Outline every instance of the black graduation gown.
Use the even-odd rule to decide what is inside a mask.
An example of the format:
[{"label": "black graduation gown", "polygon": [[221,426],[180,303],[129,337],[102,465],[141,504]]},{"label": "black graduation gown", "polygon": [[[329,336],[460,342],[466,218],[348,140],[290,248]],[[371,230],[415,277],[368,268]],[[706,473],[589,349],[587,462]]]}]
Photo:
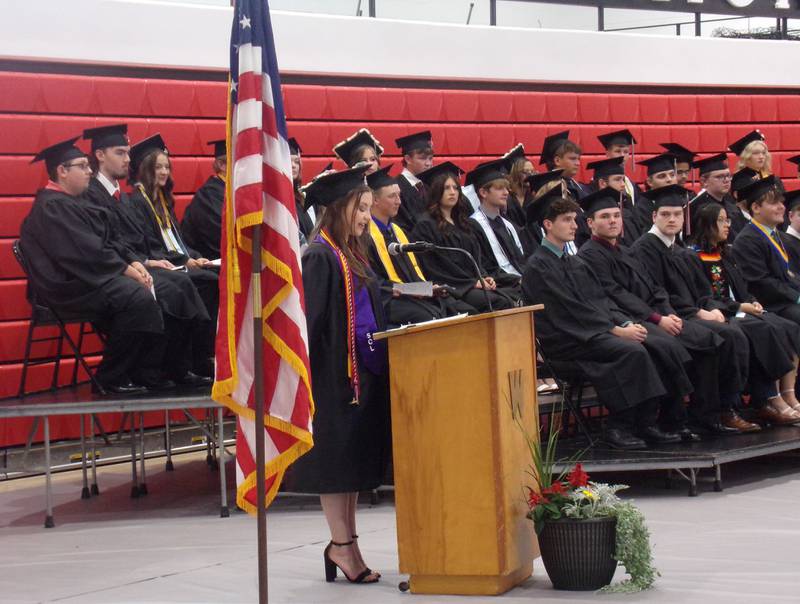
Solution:
[{"label": "black graduation gown", "polygon": [[[500,286],[511,287],[518,285],[520,277],[511,273],[507,273],[501,269],[488,238],[480,224],[474,218],[469,218],[468,222],[472,228],[481,251],[481,257],[484,267]],[[510,262],[521,275],[524,269],[525,260],[522,252],[517,246],[512,235],[508,231],[504,222],[499,229],[495,227],[490,218],[490,225],[497,238],[499,243]]]},{"label": "black graduation gown", "polygon": [[[95,375],[102,384],[111,385],[122,383],[131,377],[131,373],[143,368],[148,343],[160,340],[164,330],[163,317],[158,304],[149,290],[123,274],[130,263],[138,259],[121,242],[113,238],[107,223],[96,219],[84,200],[59,191],[41,189],[37,194],[31,210],[21,226],[20,245],[26,260],[32,284],[37,294],[59,311],[93,315],[99,328],[108,334],[104,357]],[[157,365],[161,360],[153,350],[151,361]]]},{"label": "black graduation gown", "polygon": [[623,233],[621,239],[622,244],[629,247],[643,234],[640,223],[637,219],[635,207],[634,207],[630,198],[625,194],[623,197],[621,209],[623,221]]},{"label": "black graduation gown", "polygon": [[[587,220],[583,210],[579,208],[576,217],[577,229],[574,242],[578,248],[591,238],[591,231],[588,226]],[[591,189],[584,184],[580,183],[574,179],[565,179],[566,186],[575,201],[579,201],[591,193]]]},{"label": "black graduation gown", "polygon": [[786,232],[781,231],[780,234],[780,238],[789,257],[789,268],[795,275],[800,274],[800,239]]},{"label": "black graduation gown", "polygon": [[426,207],[427,203],[426,196],[422,193],[414,186],[401,174],[397,179],[397,183],[400,187],[401,203],[395,222],[406,232],[411,232],[415,225],[419,216],[426,212]]},{"label": "black graduation gown", "polygon": [[[475,268],[467,256],[461,253],[446,251],[435,251],[416,256],[426,277],[438,284],[451,286],[454,290],[454,297],[481,311],[489,310],[487,297],[495,311],[513,307],[513,300],[501,291],[484,291],[475,287],[478,277],[475,272]],[[473,257],[479,268],[482,277],[493,276],[488,270],[475,234],[471,227],[464,229],[449,223],[440,226],[428,212],[421,215],[411,235],[412,240],[431,242],[438,246],[463,249]]]},{"label": "black graduation gown", "polygon": [[210,259],[220,259],[221,225],[225,193],[225,183],[216,175],[212,175],[207,180],[196,192],[186,209],[181,225],[180,231],[186,245],[190,248],[195,250],[203,257]]},{"label": "black graduation gown", "polygon": [[652,216],[655,207],[653,201],[642,195],[636,198],[636,203],[632,210],[632,214],[628,220],[634,224],[634,230],[638,235],[634,240],[638,239],[650,230],[653,224]]},{"label": "black graduation gown", "polygon": [[544,304],[544,309],[534,315],[536,331],[544,353],[552,360],[574,362],[594,385],[600,399],[611,413],[623,411],[650,400],[664,396],[666,392],[655,366],[644,346],[612,335],[610,330],[630,319],[612,305],[596,278],[584,261],[575,256],[564,255],[560,258],[542,245],[534,254],[527,264],[522,282],[523,299],[526,304]]},{"label": "black graduation gown", "polygon": [[744,216],[733,198],[729,195],[725,195],[721,201],[714,198],[707,192],[703,192],[690,205],[691,232],[696,233],[699,227],[699,214],[702,209],[711,204],[721,204],[724,208],[728,217],[731,221],[728,240],[729,244],[733,242],[741,227]]},{"label": "black graduation gown", "polygon": [[295,190],[295,199],[298,222],[299,229],[306,241],[310,241],[310,236],[314,228],[314,222],[308,213],[305,208],[305,200],[302,194],[297,190]]},{"label": "black graduation gown", "polygon": [[[351,405],[353,393],[347,373],[347,332],[344,284],[338,262],[331,250],[323,244],[315,242],[308,246],[302,259],[312,387],[316,410],[313,420],[314,448],[293,464],[287,486],[291,490],[314,493],[339,493],[371,490],[380,485],[391,453],[389,436],[390,422],[388,374],[374,375],[359,362],[361,385],[360,405]],[[379,331],[386,327],[377,278],[368,284],[371,303]]]},{"label": "black graduation gown", "polygon": [[519,229],[525,228],[526,218],[525,213],[523,209],[523,205],[513,193],[509,193],[507,200],[507,205],[503,214],[506,219],[510,221],[513,225]]}]

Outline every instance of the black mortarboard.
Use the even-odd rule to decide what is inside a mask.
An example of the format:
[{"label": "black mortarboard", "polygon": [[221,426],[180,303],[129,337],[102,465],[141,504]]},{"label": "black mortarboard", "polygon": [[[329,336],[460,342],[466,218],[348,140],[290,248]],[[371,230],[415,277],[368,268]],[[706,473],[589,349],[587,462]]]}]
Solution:
[{"label": "black mortarboard", "polygon": [[290,137],[287,142],[288,142],[290,153],[290,155],[300,155],[302,152],[302,148],[294,137]]},{"label": "black mortarboard", "polygon": [[625,171],[624,168],[625,158],[621,156],[617,157],[609,158],[593,162],[588,164],[586,168],[593,170],[595,179],[604,178],[614,175],[624,175]]},{"label": "black mortarboard", "polygon": [[333,149],[334,153],[346,163],[350,166],[355,165],[358,161],[352,156],[357,148],[365,145],[372,147],[377,155],[382,155],[384,150],[377,139],[371,134],[369,130],[362,128],[345,140],[337,144]]},{"label": "black mortarboard", "polygon": [[549,164],[554,159],[555,151],[564,141],[568,140],[569,134],[569,129],[549,136],[544,139],[539,165]]},{"label": "black mortarboard", "polygon": [[764,135],[758,130],[754,130],[729,145],[729,149],[738,156],[742,154],[747,145],[754,141],[764,141],[765,139]]},{"label": "black mortarboard", "polygon": [[471,171],[467,173],[465,181],[466,185],[473,185],[476,191],[488,183],[494,180],[507,178],[507,170],[505,160],[501,158],[480,164]]},{"label": "black mortarboard", "polygon": [[750,168],[743,168],[734,174],[732,177],[731,190],[736,191],[740,190],[754,181],[760,179],[761,177],[760,173]]},{"label": "black mortarboard", "polygon": [[673,143],[660,143],[661,146],[676,157],[677,162],[682,163],[687,163],[691,164],[697,154],[677,143]]},{"label": "black mortarboard", "polygon": [[396,179],[388,175],[389,170],[392,168],[393,164],[390,165],[378,170],[371,174],[367,175],[367,184],[371,189],[376,190],[380,188],[397,184]]},{"label": "black mortarboard", "polygon": [[651,176],[654,174],[671,170],[675,170],[675,164],[677,160],[676,156],[670,153],[666,153],[643,160],[638,163],[647,167],[647,175]]},{"label": "black mortarboard", "polygon": [[85,153],[75,146],[75,142],[80,138],[76,137],[54,144],[42,150],[33,158],[32,163],[44,160],[47,170],[50,171],[56,167],[69,161],[77,158],[86,157]]},{"label": "black mortarboard", "polygon": [[787,161],[794,164],[800,168],[800,155],[797,155],[786,159],[788,160]]},{"label": "black mortarboard", "polygon": [[91,141],[91,151],[111,147],[126,146],[130,145],[127,135],[128,124],[118,124],[87,129],[83,133],[83,138]]},{"label": "black mortarboard", "polygon": [[746,203],[749,206],[760,198],[770,190],[777,187],[777,180],[773,174],[766,177],[754,181],[737,191],[737,201]]},{"label": "black mortarboard", "polygon": [[509,172],[517,160],[526,158],[525,153],[524,145],[520,143],[513,148],[505,154],[504,153],[503,158],[506,162]]},{"label": "black mortarboard", "polygon": [[590,216],[598,211],[610,208],[619,208],[621,193],[615,190],[610,187],[606,187],[591,194],[581,199],[579,203],[585,214]]},{"label": "black mortarboard", "polygon": [[725,170],[729,168],[726,153],[721,153],[716,155],[715,155],[699,160],[693,162],[692,167],[698,168],[700,175],[719,170]]},{"label": "black mortarboard", "polygon": [[662,207],[685,207],[688,195],[693,193],[677,184],[673,184],[644,192],[644,196],[653,201],[656,210]]},{"label": "black mortarboard", "polygon": [[166,146],[160,134],[157,133],[137,143],[130,148],[130,168],[131,174],[136,175],[139,167],[146,156],[152,152],[157,151],[162,151],[167,152]]},{"label": "black mortarboard", "polygon": [[548,183],[555,180],[560,179],[564,171],[563,169],[557,169],[550,171],[531,175],[526,179],[534,195],[544,186]]},{"label": "black mortarboard", "polygon": [[792,191],[786,192],[784,194],[784,202],[788,211],[791,211],[797,208],[800,203],[800,189]]},{"label": "black mortarboard", "polygon": [[460,181],[460,177],[465,171],[450,161],[446,161],[436,165],[416,175],[416,177],[428,186],[430,186],[435,178],[443,174],[449,174],[455,177],[456,181]]},{"label": "black mortarboard", "polygon": [[628,128],[622,130],[616,131],[604,134],[597,137],[606,150],[615,145],[631,145],[637,142]]},{"label": "black mortarboard", "polygon": [[544,217],[552,203],[559,199],[563,199],[564,191],[564,185],[562,181],[542,196],[530,202],[525,208],[526,216],[526,220],[528,224],[535,223],[542,225]]},{"label": "black mortarboard", "polygon": [[220,139],[218,140],[209,141],[205,144],[209,145],[213,145],[214,149],[214,158],[227,156],[227,146],[226,139]]},{"label": "black mortarboard", "polygon": [[401,149],[404,155],[419,150],[433,149],[432,139],[432,135],[430,131],[426,130],[395,139],[396,146]]},{"label": "black mortarboard", "polygon": [[314,178],[311,182],[300,189],[304,193],[306,200],[306,207],[313,205],[327,206],[347,195],[351,191],[365,184],[365,173],[369,166],[365,165],[341,171],[324,173]]}]

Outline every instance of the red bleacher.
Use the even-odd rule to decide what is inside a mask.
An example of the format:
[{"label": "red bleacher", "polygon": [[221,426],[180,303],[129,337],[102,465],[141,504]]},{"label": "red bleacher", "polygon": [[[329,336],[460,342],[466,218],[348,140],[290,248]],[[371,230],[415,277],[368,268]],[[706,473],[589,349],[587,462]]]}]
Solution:
[{"label": "red bleacher", "polygon": [[[395,172],[400,169],[398,152],[392,141],[397,137],[423,129],[431,129],[438,160],[451,159],[466,169],[501,154],[522,141],[536,163],[544,136],[567,128],[584,150],[585,163],[604,154],[596,135],[612,129],[629,127],[637,138],[636,155],[661,153],[659,143],[673,141],[704,154],[724,151],[728,143],[755,127],[764,131],[773,156],[774,173],[794,179],[796,172],[784,159],[800,151],[800,96],[775,94],[641,94],[450,90],[307,85],[285,85],[284,96],[290,132],[304,148],[303,168],[306,179],[315,174],[331,159],[331,148],[358,128],[367,126],[386,148],[384,162],[396,162]],[[226,86],[224,82],[0,72],[0,283],[0,398],[16,394],[29,308],[24,297],[25,283],[10,250],[35,193],[47,180],[41,165],[30,165],[33,154],[45,146],[81,132],[84,128],[125,121],[134,141],[159,131],[163,135],[172,155],[179,215],[208,175],[211,163],[206,141],[224,137]],[[48,367],[35,368],[29,380],[29,390],[43,389],[50,383]],[[19,431],[7,428],[0,432],[0,444],[15,442]],[[86,351],[97,350],[97,341],[89,340]],[[38,357],[49,351],[35,348]]]}]

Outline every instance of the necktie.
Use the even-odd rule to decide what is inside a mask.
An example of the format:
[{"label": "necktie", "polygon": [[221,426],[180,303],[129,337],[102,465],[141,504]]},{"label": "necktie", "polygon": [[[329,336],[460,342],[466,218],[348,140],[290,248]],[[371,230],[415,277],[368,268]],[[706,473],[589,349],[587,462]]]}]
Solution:
[{"label": "necktie", "polygon": [[425,185],[422,181],[420,181],[416,183],[415,187],[419,194],[424,197],[426,195],[427,189]]},{"label": "necktie", "polygon": [[113,194],[113,197],[118,201],[120,200],[121,196],[121,194],[120,189],[116,189]]}]

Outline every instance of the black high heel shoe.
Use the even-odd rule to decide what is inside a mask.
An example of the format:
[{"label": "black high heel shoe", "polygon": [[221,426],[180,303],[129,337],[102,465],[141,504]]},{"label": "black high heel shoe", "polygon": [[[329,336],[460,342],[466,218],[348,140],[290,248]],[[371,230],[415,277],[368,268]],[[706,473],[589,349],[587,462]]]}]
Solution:
[{"label": "black high heel shoe", "polygon": [[345,543],[339,543],[331,541],[325,549],[323,554],[326,580],[328,582],[332,582],[336,580],[338,570],[341,570],[346,579],[351,583],[360,583],[369,584],[378,582],[378,576],[373,580],[365,581],[366,578],[373,574],[371,570],[367,568],[354,578],[350,578],[344,570],[335,562],[330,558],[329,554],[331,546],[345,547],[353,544],[353,540]]},{"label": "black high heel shoe", "polygon": [[[368,570],[375,575],[378,579],[382,577],[381,573],[377,572],[378,571],[373,571],[367,567]],[[358,534],[354,534],[351,536],[353,541],[354,541],[358,540],[359,536]]]}]

